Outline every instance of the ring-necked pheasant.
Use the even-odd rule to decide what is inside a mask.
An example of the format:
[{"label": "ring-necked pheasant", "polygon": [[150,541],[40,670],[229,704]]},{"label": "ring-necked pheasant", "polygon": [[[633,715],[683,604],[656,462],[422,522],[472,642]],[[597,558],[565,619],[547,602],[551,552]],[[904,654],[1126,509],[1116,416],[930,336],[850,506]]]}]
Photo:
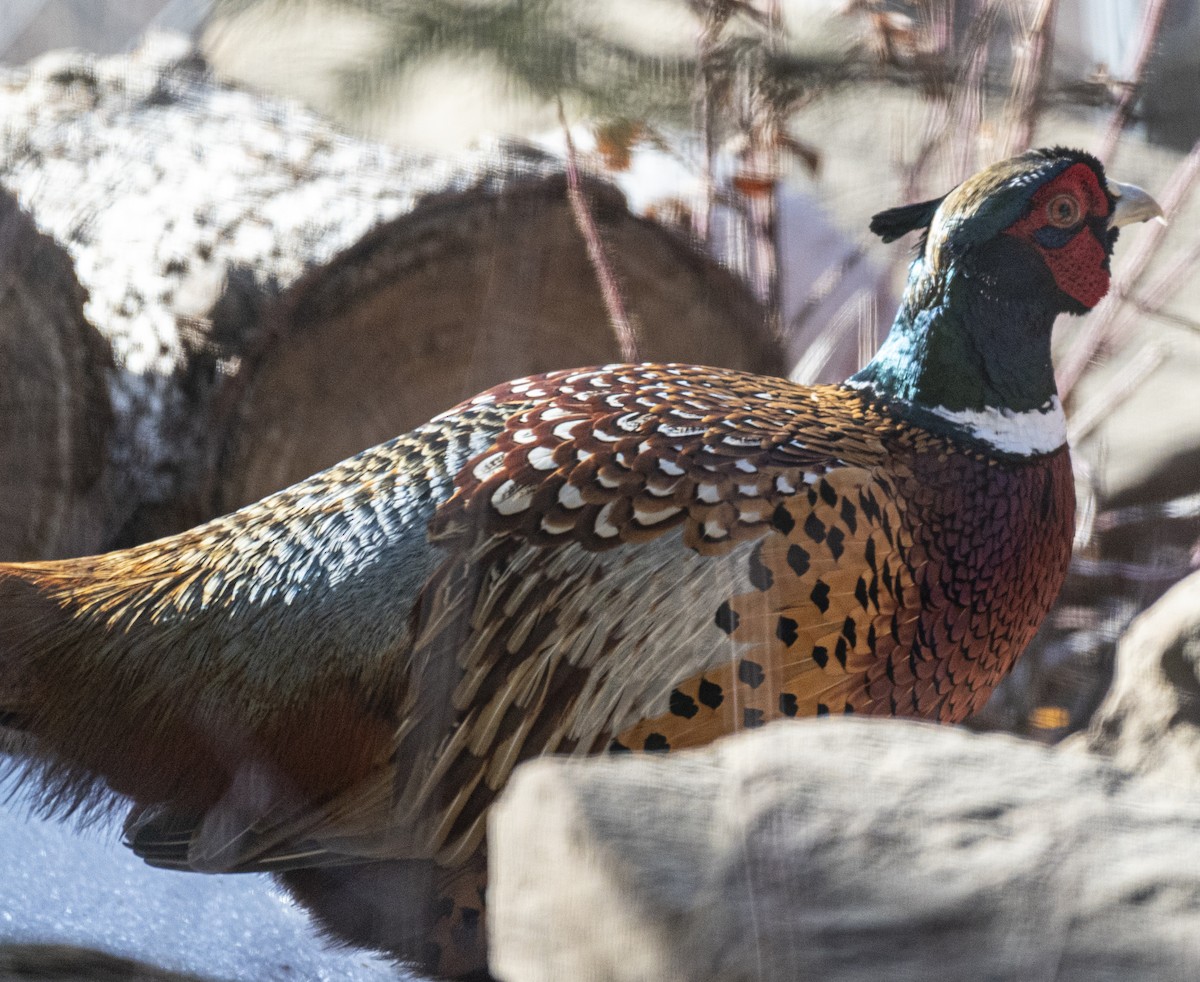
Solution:
[{"label": "ring-necked pheasant", "polygon": [[1073,529],[1074,489],[1049,352],[1055,315],[1088,311],[1106,293],[1116,228],[1161,213],[1146,192],[1107,180],[1098,160],[1061,148],[1029,152],[986,169],[940,199],[877,214],[871,227],[887,241],[926,227],[894,327],[873,361],[842,385],[806,387],[732,371],[681,365],[618,365],[556,373],[502,384],[414,430],[234,514],[156,543],[92,558],[0,566],[0,721],[22,732],[21,760],[54,807],[132,799],[129,844],[152,864],[202,871],[275,871],[331,932],[459,976],[483,967],[483,836],[487,809],[517,763],[535,753],[678,748],[780,717],[849,712],[958,721],[980,707],[1034,633],[1066,575]]}]

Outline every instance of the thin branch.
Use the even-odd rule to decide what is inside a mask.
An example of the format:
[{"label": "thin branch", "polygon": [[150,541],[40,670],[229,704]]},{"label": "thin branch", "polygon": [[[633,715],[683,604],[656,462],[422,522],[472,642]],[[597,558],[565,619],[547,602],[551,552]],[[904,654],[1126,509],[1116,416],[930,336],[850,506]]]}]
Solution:
[{"label": "thin branch", "polygon": [[1164,345],[1149,345],[1139,351],[1116,375],[1109,384],[1105,386],[1082,407],[1073,414],[1070,423],[1070,437],[1073,442],[1081,440],[1110,415],[1114,408],[1129,398],[1140,386],[1165,360],[1167,352]]},{"label": "thin branch", "polygon": [[1146,564],[1089,558],[1074,555],[1070,564],[1070,573],[1081,577],[1105,579],[1115,578],[1127,581],[1151,583],[1173,582],[1193,571],[1189,564],[1158,561]]},{"label": "thin branch", "polygon": [[1045,103],[1045,92],[1052,58],[1057,0],[1041,0],[1029,29],[1013,47],[1014,59],[1010,97],[1005,114],[1008,120],[1007,133],[999,157],[1005,157],[1028,147]]},{"label": "thin branch", "polygon": [[716,115],[717,96],[713,76],[713,56],[727,18],[721,14],[714,5],[702,11],[702,26],[697,38],[697,53],[694,89],[694,111],[702,136],[703,146],[701,166],[701,185],[703,198],[698,217],[696,230],[699,240],[709,247],[715,202],[715,188],[714,167],[717,150]]},{"label": "thin branch", "polygon": [[[1122,306],[1123,300],[1132,293],[1158,250],[1168,228],[1161,222],[1152,222],[1139,236],[1134,248],[1121,264],[1121,271],[1108,296],[1088,318],[1073,344],[1062,359],[1057,378],[1060,393],[1064,399],[1069,395],[1090,363],[1112,342],[1125,334],[1132,319],[1130,311]],[[1200,177],[1200,141],[1196,141],[1186,158],[1177,167],[1160,197],[1164,213],[1169,217],[1176,216]],[[1160,303],[1184,282],[1183,269],[1177,273],[1174,265],[1171,270],[1172,280],[1161,277],[1154,285],[1160,296],[1143,295],[1144,301]]]},{"label": "thin branch", "polygon": [[959,59],[955,63],[952,53],[943,52],[942,71],[950,77],[949,96],[936,95],[931,99],[925,124],[926,136],[914,160],[904,173],[902,201],[914,201],[920,198],[924,171],[948,136],[963,131],[959,124],[964,115],[964,104],[969,100],[978,100],[986,75],[987,51],[998,23],[1001,9],[1009,0],[988,0],[986,7],[972,20]]},{"label": "thin branch", "polygon": [[[1196,241],[1175,259],[1142,293],[1141,302],[1157,307],[1166,302],[1185,285],[1189,283],[1196,263],[1200,260],[1200,241]],[[1173,200],[1170,213],[1175,214],[1179,209],[1185,196],[1200,175],[1200,141],[1193,151],[1193,158],[1185,176],[1188,180],[1187,186],[1181,189],[1181,193],[1176,194],[1174,188],[1168,188],[1168,192]],[[1164,227],[1160,224],[1158,228],[1161,236]]]},{"label": "thin branch", "polygon": [[803,354],[789,372],[789,378],[802,384],[813,384],[819,381],[821,373],[844,339],[860,327],[865,312],[862,303],[850,302],[840,307],[806,346]]},{"label": "thin branch", "polygon": [[[1139,312],[1167,323],[1193,331],[1200,332],[1200,321],[1167,311],[1139,297],[1134,296],[1125,298],[1130,305]],[[1190,265],[1200,259],[1200,242],[1190,252],[1189,257],[1191,261]]]},{"label": "thin branch", "polygon": [[1163,16],[1168,0],[1148,0],[1144,9],[1138,51],[1130,77],[1133,84],[1122,89],[1097,156],[1106,163],[1110,163],[1121,134],[1130,120],[1137,97],[1141,91],[1148,63],[1155,50]]},{"label": "thin branch", "polygon": [[1095,532],[1095,525],[1101,491],[1100,484],[1100,476],[1104,460],[1107,455],[1107,445],[1102,443],[1093,461],[1082,455],[1076,455],[1072,461],[1077,495],[1076,527],[1072,542],[1072,554],[1077,555],[1092,542]]},{"label": "thin branch", "polygon": [[1145,505],[1134,505],[1108,510],[1099,515],[1096,522],[1097,531],[1104,532],[1119,528],[1151,521],[1174,520],[1187,520],[1200,518],[1200,491],[1163,502]]},{"label": "thin branch", "polygon": [[582,192],[575,147],[560,98],[558,102],[558,115],[566,143],[566,165],[568,198],[576,224],[585,242],[588,255],[598,281],[613,330],[618,342],[623,362],[636,362],[640,360],[637,337],[627,313],[618,283],[608,259],[592,213]]},{"label": "thin branch", "polygon": [[765,0],[766,9],[764,13],[765,23],[763,24],[767,33],[769,47],[773,52],[781,49],[786,39],[785,34],[782,6],[782,0]]},{"label": "thin branch", "polygon": [[785,337],[790,338],[796,337],[806,324],[808,320],[849,274],[859,266],[866,256],[866,247],[861,243],[848,251],[839,261],[828,266],[815,280],[803,302],[790,319],[785,330]]}]

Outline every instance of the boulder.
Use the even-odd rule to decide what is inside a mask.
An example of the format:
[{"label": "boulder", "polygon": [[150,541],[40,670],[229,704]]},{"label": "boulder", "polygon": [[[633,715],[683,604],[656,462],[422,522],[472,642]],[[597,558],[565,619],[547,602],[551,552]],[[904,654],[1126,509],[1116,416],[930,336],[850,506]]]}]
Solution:
[{"label": "boulder", "polygon": [[1164,797],[1097,757],[1060,752],[1011,738],[908,722],[836,719],[781,723],[668,758],[543,759],[522,766],[491,815],[489,914],[493,973],[505,982],[676,980],[874,982],[961,980],[1152,980],[1200,978],[1200,796]]},{"label": "boulder", "polygon": [[1093,719],[1086,738],[1089,748],[1112,757],[1118,765],[1181,788],[1200,789],[1200,572],[1184,579],[1133,621],[1118,646],[1113,684]]}]

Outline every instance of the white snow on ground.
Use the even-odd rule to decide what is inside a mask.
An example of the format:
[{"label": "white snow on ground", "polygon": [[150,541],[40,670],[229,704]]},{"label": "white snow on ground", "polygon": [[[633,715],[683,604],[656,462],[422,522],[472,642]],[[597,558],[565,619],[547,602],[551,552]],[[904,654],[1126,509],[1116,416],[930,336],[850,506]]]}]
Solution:
[{"label": "white snow on ground", "polygon": [[121,846],[116,822],[80,831],[68,824],[31,817],[26,800],[8,800],[10,787],[0,783],[0,942],[53,942],[103,950],[164,968],[214,979],[265,982],[272,980],[313,980],[415,982],[415,977],[372,953],[330,946],[315,933],[306,914],[264,875],[206,875],[155,870]]}]

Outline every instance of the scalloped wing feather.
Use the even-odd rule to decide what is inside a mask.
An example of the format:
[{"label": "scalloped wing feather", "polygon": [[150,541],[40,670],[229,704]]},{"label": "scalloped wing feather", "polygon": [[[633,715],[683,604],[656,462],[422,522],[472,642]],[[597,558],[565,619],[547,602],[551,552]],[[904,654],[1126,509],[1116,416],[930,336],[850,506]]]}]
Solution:
[{"label": "scalloped wing feather", "polygon": [[[537,401],[513,414],[493,443],[461,467],[454,492],[431,522],[431,538],[448,556],[430,576],[414,607],[409,703],[398,712],[393,798],[352,787],[326,806],[300,837],[263,825],[246,841],[239,868],[270,868],[302,841],[362,856],[374,854],[388,821],[412,830],[403,840],[389,838],[391,854],[436,856],[446,866],[465,860],[481,842],[486,808],[518,762],[542,752],[603,749],[625,726],[661,710],[674,686],[747,645],[724,636],[715,623],[721,600],[751,588],[747,560],[762,536],[778,536],[771,523],[782,501],[808,502],[808,480],[845,470],[844,457],[878,466],[887,452],[863,418],[869,411],[860,397],[847,389],[764,388],[765,380],[735,372],[667,366],[639,366],[520,380],[479,400]],[[670,518],[649,524],[647,501],[675,509]]]},{"label": "scalloped wing feather", "polygon": [[110,804],[113,793],[144,803],[170,802],[182,810],[200,811],[220,801],[237,773],[245,768],[275,767],[279,788],[302,800],[357,781],[388,759],[406,684],[412,631],[406,613],[437,560],[425,537],[426,523],[463,461],[488,444],[510,410],[483,406],[377,447],[247,508],[176,536],[106,555],[41,563],[0,564],[0,708],[31,736],[21,748],[29,779],[42,784],[47,809]]}]

